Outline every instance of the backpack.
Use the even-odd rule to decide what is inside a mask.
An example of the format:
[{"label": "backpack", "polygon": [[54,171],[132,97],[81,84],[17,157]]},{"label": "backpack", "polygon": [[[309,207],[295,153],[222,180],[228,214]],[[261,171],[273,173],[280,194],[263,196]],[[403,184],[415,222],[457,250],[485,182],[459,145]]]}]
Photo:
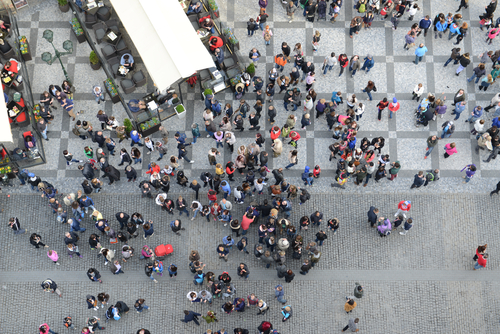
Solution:
[{"label": "backpack", "polygon": [[366,10],[366,9],[364,2],[362,5],[361,3],[358,9],[359,14],[360,13],[364,13]]},{"label": "backpack", "polygon": [[80,134],[76,126],[77,125],[75,125],[72,130],[73,134],[77,135],[75,136],[80,136]]},{"label": "backpack", "polygon": [[264,37],[265,41],[269,41],[271,37],[271,35],[270,34],[266,32],[264,35]]},{"label": "backpack", "polygon": [[429,181],[433,181],[434,179],[434,174],[429,172],[429,173],[426,174],[426,180]]}]

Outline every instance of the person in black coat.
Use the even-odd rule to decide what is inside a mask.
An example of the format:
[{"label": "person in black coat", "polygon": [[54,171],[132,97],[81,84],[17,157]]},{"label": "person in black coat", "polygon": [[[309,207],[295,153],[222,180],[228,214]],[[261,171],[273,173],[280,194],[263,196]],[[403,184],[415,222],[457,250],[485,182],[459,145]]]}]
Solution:
[{"label": "person in black coat", "polygon": [[33,233],[30,237],[30,243],[37,248],[40,248],[40,246],[47,248],[50,247],[41,242],[41,236],[35,233]]},{"label": "person in black coat", "polygon": [[377,215],[379,212],[379,210],[373,206],[371,206],[368,212],[368,222],[370,223],[371,227],[376,227],[377,223]]},{"label": "person in black coat", "polygon": [[79,238],[75,232],[66,232],[65,235],[64,241],[66,245],[70,244],[70,243],[76,246]]},{"label": "person in black coat", "polygon": [[121,315],[125,314],[129,312],[129,307],[122,301],[118,301],[115,305],[115,306],[119,311],[120,315]]},{"label": "person in black coat", "polygon": [[101,276],[98,270],[94,268],[89,268],[87,272],[87,275],[89,279],[93,282],[98,282],[102,283]]},{"label": "person in black coat", "polygon": [[151,334],[149,330],[142,328],[143,329],[139,329],[136,334]]},{"label": "person in black coat", "polygon": [[120,224],[120,229],[123,230],[127,224],[130,217],[129,215],[124,212],[117,212],[115,216],[118,221]]},{"label": "person in black coat", "polygon": [[491,192],[490,191],[490,196],[492,196],[494,194],[498,194],[500,190],[500,182],[498,182],[496,186],[496,189]]},{"label": "person in black coat", "polygon": [[201,181],[205,182],[204,183],[204,187],[208,187],[206,186],[209,185],[211,186],[209,187],[213,189],[213,184],[212,179],[213,181],[213,176],[211,173],[207,172],[203,172],[200,176]]},{"label": "person in black coat", "polygon": [[287,283],[291,283],[293,280],[295,276],[295,274],[291,271],[293,270],[288,270],[285,274],[284,276]]},{"label": "person in black coat", "polygon": [[82,171],[83,176],[88,180],[92,180],[95,176],[94,177],[94,172],[93,168],[91,164],[87,162],[83,166],[81,165],[78,166],[78,169]]},{"label": "person in black coat", "polygon": [[426,179],[425,179],[423,171],[419,171],[414,177],[414,181],[410,189],[412,189],[416,187],[418,188],[422,186],[425,182]]},{"label": "person in black coat", "polygon": [[102,131],[98,131],[95,135],[94,137],[94,141],[98,143],[99,147],[102,148],[104,146],[105,142],[105,137],[103,135]]},{"label": "person in black coat", "polygon": [[275,185],[279,185],[284,179],[283,173],[283,169],[281,168],[277,169],[274,169],[272,172],[273,175],[275,179]]},{"label": "person in black coat", "polygon": [[128,182],[134,181],[135,182],[137,177],[137,173],[135,169],[133,167],[129,166],[127,166],[125,170],[125,173],[128,180]]},{"label": "person in black coat", "polygon": [[196,198],[194,199],[198,200],[199,192],[200,188],[201,190],[201,185],[198,184],[196,180],[193,180],[189,187],[190,188],[194,190],[196,194]]},{"label": "person in black coat", "polygon": [[120,173],[116,168],[111,165],[109,165],[105,170],[105,172],[109,179],[110,180],[109,184],[110,186],[113,182],[121,180],[120,179]]},{"label": "person in black coat", "polygon": [[93,191],[93,189],[91,185],[90,185],[88,180],[84,180],[81,185],[82,185],[84,192],[84,193],[88,195],[92,193]]}]

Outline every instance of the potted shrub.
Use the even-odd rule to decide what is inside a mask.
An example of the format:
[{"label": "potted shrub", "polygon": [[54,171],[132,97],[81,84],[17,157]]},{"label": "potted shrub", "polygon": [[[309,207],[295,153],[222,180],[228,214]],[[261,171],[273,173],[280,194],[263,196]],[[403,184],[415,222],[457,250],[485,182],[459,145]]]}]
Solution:
[{"label": "potted shrub", "polygon": [[247,67],[246,71],[252,78],[255,74],[255,67],[253,63],[253,62]]},{"label": "potted shrub", "polygon": [[183,104],[180,104],[175,107],[175,111],[177,115],[180,119],[185,118],[186,113],[185,106],[184,108]]},{"label": "potted shrub", "polygon": [[127,134],[127,137],[133,129],[133,126],[131,121],[129,120],[131,119],[125,118],[123,123],[125,128],[125,130]]},{"label": "potted shrub", "polygon": [[67,0],[58,0],[59,8],[61,11],[62,12],[68,12],[70,8]]},{"label": "potted shrub", "polygon": [[213,95],[213,91],[211,89],[207,88],[208,89],[205,89],[202,93],[203,100],[205,100],[205,97],[209,95]]},{"label": "potted shrub", "polygon": [[90,63],[91,67],[93,70],[97,70],[101,68],[101,64],[99,59],[97,55],[94,51],[91,51],[89,58]]}]

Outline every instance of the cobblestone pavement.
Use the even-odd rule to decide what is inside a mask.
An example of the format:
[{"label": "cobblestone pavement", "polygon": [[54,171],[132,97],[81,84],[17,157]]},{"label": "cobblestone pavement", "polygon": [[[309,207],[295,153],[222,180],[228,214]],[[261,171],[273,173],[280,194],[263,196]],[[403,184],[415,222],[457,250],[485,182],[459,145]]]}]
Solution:
[{"label": "cobblestone pavement", "polygon": [[[493,315],[498,305],[498,250],[494,247],[489,248],[490,259],[487,268],[480,272],[474,272],[471,258],[477,245],[486,243],[493,245],[500,232],[492,213],[483,210],[495,204],[489,196],[477,196],[472,200],[468,195],[417,195],[412,193],[404,195],[395,194],[378,197],[371,195],[313,196],[309,202],[299,207],[295,201],[291,221],[297,226],[299,218],[320,208],[326,219],[337,217],[342,225],[337,234],[328,233],[329,237],[321,248],[323,254],[319,264],[306,276],[299,275],[300,260],[292,260],[290,250],[287,254],[287,264],[298,276],[292,283],[285,285],[287,299],[294,308],[294,315],[289,323],[282,324],[279,318],[279,303],[273,301],[273,287],[283,281],[277,278],[275,268],[267,269],[251,254],[247,255],[232,249],[228,262],[217,260],[214,247],[231,231],[220,223],[198,217],[194,222],[178,215],[166,216],[153,202],[136,195],[92,195],[97,207],[110,222],[112,227],[119,230],[114,214],[124,208],[129,214],[136,211],[155,222],[155,235],[146,242],[151,248],[161,243],[172,243],[175,252],[163,261],[165,265],[176,263],[180,269],[179,277],[173,281],[164,275],[155,286],[143,273],[144,262],[136,258],[124,264],[125,275],[111,276],[107,267],[88,247],[87,238],[96,229],[87,217],[81,225],[88,229],[81,237],[79,244],[83,258],[68,258],[64,250],[63,235],[69,228],[56,222],[44,199],[36,195],[0,195],[0,201],[6,205],[0,217],[5,222],[11,216],[20,216],[22,227],[41,235],[44,242],[59,253],[61,266],[54,266],[47,257],[46,251],[30,246],[27,235],[16,236],[4,225],[1,230],[3,235],[0,282],[4,289],[0,290],[3,305],[10,305],[0,327],[0,331],[10,333],[14,329],[25,333],[46,320],[61,332],[61,319],[70,313],[79,325],[90,315],[98,314],[103,319],[103,310],[96,312],[86,310],[84,296],[105,291],[109,293],[112,301],[122,300],[131,305],[139,297],[145,298],[152,311],[139,315],[132,312],[121,321],[108,324],[113,331],[130,332],[138,326],[149,327],[155,333],[163,333],[167,329],[188,333],[195,327],[179,322],[182,309],[192,309],[200,313],[213,309],[218,312],[222,301],[215,301],[213,307],[190,305],[185,296],[193,287],[191,274],[187,269],[189,250],[196,248],[210,271],[218,274],[228,270],[234,281],[240,297],[253,292],[270,304],[271,311],[267,317],[256,316],[255,310],[228,316],[219,312],[219,326],[231,329],[238,324],[253,330],[265,318],[271,320],[282,333],[308,332],[317,325],[317,332],[332,332],[340,329],[349,319],[342,309],[345,296],[351,295],[356,281],[365,286],[365,295],[352,315],[361,319],[361,330],[368,333],[394,332],[485,333],[497,328],[497,321]],[[366,211],[370,205],[378,206],[382,216],[393,216],[397,203],[402,198],[412,201],[411,215],[416,225],[405,237],[395,233],[386,238],[380,238],[366,221]],[[55,279],[64,295],[62,299],[42,292],[39,284],[46,276]],[[38,301],[34,314],[21,324],[16,320],[19,307],[34,297]],[[98,268],[103,277],[103,285],[90,284],[84,272],[90,267]],[[181,218],[186,229],[181,236],[174,235],[167,226],[173,218]],[[241,261],[250,267],[250,280],[246,282],[237,279],[236,268]],[[313,241],[317,227],[301,232],[306,242]],[[250,250],[257,241],[255,225],[248,234]],[[235,205],[232,213],[234,218],[240,218],[246,205]],[[146,243],[139,237],[128,244],[139,250]],[[205,324],[192,333],[202,333],[206,328],[220,329]],[[104,245],[118,251],[123,244],[111,245],[105,240]],[[195,197],[187,195],[186,201],[191,201]],[[486,315],[482,318],[477,317],[478,312]],[[14,205],[21,202],[26,206]]]},{"label": "cobblestone pavement", "polygon": [[[230,331],[237,326],[250,329],[252,334],[263,319],[270,320],[281,333],[331,333],[341,329],[351,316],[360,318],[360,331],[364,333],[498,333],[498,268],[500,255],[493,242],[500,234],[494,211],[498,198],[486,194],[497,182],[499,162],[483,163],[484,153],[480,156],[474,152],[475,143],[463,114],[453,136],[439,145],[427,160],[423,160],[426,137],[438,133],[443,121],[452,119],[450,102],[457,90],[462,87],[467,93],[467,110],[471,112],[475,105],[487,106],[498,89],[496,83],[485,93],[465,81],[477,64],[480,52],[499,49],[499,38],[488,48],[478,27],[478,18],[487,2],[474,3],[462,11],[464,18],[472,27],[461,48],[473,55],[473,62],[458,79],[454,74],[454,67],[442,68],[453,46],[451,41],[420,36],[416,41],[425,43],[429,51],[418,66],[412,65],[414,48],[407,52],[402,49],[404,35],[412,24],[404,16],[395,32],[388,23],[376,19],[371,30],[363,30],[353,39],[347,38],[349,22],[355,14],[350,2],[345,2],[336,25],[325,22],[306,23],[298,10],[294,22],[289,24],[279,1],[268,1],[269,24],[274,34],[273,43],[266,47],[259,32],[252,38],[246,37],[246,20],[259,14],[257,1],[219,1],[221,20],[234,29],[240,41],[241,59],[247,61],[247,51],[254,46],[263,54],[256,73],[265,79],[283,40],[292,45],[302,42],[307,60],[313,60],[318,73],[315,88],[319,98],[330,99],[332,91],[355,92],[362,100],[367,97],[361,91],[369,80],[374,80],[378,89],[366,106],[358,138],[385,136],[386,145],[381,152],[402,163],[402,170],[395,181],[372,182],[365,188],[348,183],[345,190],[331,189],[335,165],[328,161],[328,146],[332,140],[324,119],[314,119],[306,131],[300,131],[299,164],[284,173],[290,183],[299,185],[303,166],[320,164],[322,176],[309,191],[313,194],[311,201],[300,207],[294,202],[293,222],[317,209],[322,210],[326,218],[337,217],[341,223],[340,232],[326,240],[321,261],[306,277],[298,274],[299,261],[289,258],[288,265],[297,275],[293,283],[285,285],[286,297],[294,309],[294,317],[283,325],[279,315],[280,304],[273,300],[273,287],[280,282],[274,269],[266,269],[253,256],[232,252],[227,263],[215,258],[215,245],[231,231],[221,223],[182,219],[186,229],[181,236],[173,235],[167,224],[178,215],[165,217],[152,201],[137,196],[137,185],[144,177],[148,164],[158,158],[157,153],[143,156],[143,162],[134,166],[141,176],[133,183],[121,181],[92,196],[99,210],[117,227],[113,214],[126,208],[128,212],[138,211],[155,222],[155,235],[147,244],[171,243],[176,252],[163,263],[177,263],[181,269],[176,281],[164,276],[156,286],[143,274],[143,262],[136,258],[124,264],[125,275],[111,276],[101,260],[88,248],[87,239],[94,229],[87,217],[82,226],[89,228],[80,241],[83,258],[67,258],[62,240],[67,227],[59,225],[44,200],[26,187],[4,188],[0,195],[3,242],[0,263],[1,302],[5,307],[0,333],[30,333],[46,320],[55,331],[64,332],[61,319],[71,314],[80,330],[89,315],[105,316],[103,308],[97,312],[86,309],[85,295],[108,291],[112,302],[123,300],[130,306],[141,296],[152,309],[142,314],[131,312],[118,322],[105,325],[111,333],[135,333],[139,327],[149,328],[152,333],[204,333],[206,329],[218,330],[223,327]],[[90,48],[86,43],[80,44],[69,30],[70,13],[61,13],[53,1],[20,10],[18,15],[20,34],[28,36],[34,59],[27,64],[35,98],[51,84],[60,84],[64,79],[58,65],[49,66],[41,60],[41,54],[51,49],[42,37],[44,29],[54,30],[54,45],[69,39],[73,41],[74,54],[63,57],[63,62],[76,87],[75,110],[84,110],[78,117],[100,127],[95,115],[99,107],[122,122],[127,115],[120,104],[113,105],[108,99],[103,105],[96,105],[90,88],[105,79],[104,71],[90,71],[88,63]],[[218,274],[227,269],[235,281],[239,297],[253,292],[270,304],[271,312],[257,317],[255,309],[228,316],[220,311],[221,300],[212,306],[190,305],[185,296],[193,287],[192,275],[187,269],[187,253],[197,247],[208,268]],[[89,145],[97,149],[96,144],[76,138],[71,131],[73,123],[59,108],[49,130],[49,141],[45,146],[48,163],[31,170],[52,183],[63,193],[74,192],[83,180],[75,164],[67,167],[61,152],[66,149],[83,159],[83,147]],[[381,239],[366,222],[366,212],[371,204],[378,206],[382,215],[392,215],[401,199],[411,200],[415,228],[404,237],[396,233]],[[425,92],[445,93],[449,112],[427,127],[415,128],[413,112],[418,104],[411,100],[411,91],[418,81],[424,84]],[[324,77],[318,72],[324,57],[332,52],[375,56],[375,66],[369,74],[359,73],[353,78],[338,75],[338,67]],[[183,121],[173,117],[162,123],[170,132],[167,157],[177,153],[173,137],[174,131],[183,130],[191,138],[190,127],[193,122],[202,124],[203,105],[199,87],[192,89],[184,84],[182,88],[187,114]],[[19,216],[23,228],[40,234],[47,245],[59,252],[61,265],[54,266],[43,251],[31,247],[26,236],[14,236],[5,224],[10,216]],[[179,163],[191,181],[208,167],[207,152],[215,144],[202,130],[202,137],[188,151],[195,164]],[[184,308],[203,313],[210,309],[218,312],[219,326],[184,324],[179,321]],[[419,169],[440,168],[442,180],[423,188],[409,191],[412,177]],[[396,96],[402,107],[391,121],[386,113],[380,122],[376,121],[376,105],[379,100]],[[415,16],[454,12],[459,3],[439,0],[420,4],[423,10]],[[344,297],[352,294],[355,281],[365,286],[365,295],[351,315],[343,314]],[[487,268],[480,272],[472,272],[474,248],[488,242],[490,256]],[[42,292],[39,283],[48,276],[58,283],[64,295],[61,299]],[[464,186],[459,169],[472,161],[480,168],[474,179]],[[276,94],[277,124],[281,126],[291,112],[301,119],[302,111],[284,112],[281,94]],[[91,266],[101,271],[104,283],[98,286],[89,282],[84,272]],[[250,265],[250,281],[238,281],[235,267],[242,261]],[[441,146],[452,141],[457,143],[459,154],[444,160]],[[182,194],[189,203],[195,195],[172,183],[170,199]],[[310,45],[315,29],[323,34],[318,54],[313,56]],[[289,147],[285,145],[284,153],[276,159],[270,158],[269,168],[284,167]],[[246,131],[236,134],[238,145],[249,145],[256,134]],[[148,84],[125,98],[140,98],[155,87],[148,77]],[[270,152],[269,125],[264,115],[260,122],[262,134],[267,138],[265,149]],[[222,103],[237,104],[228,90],[215,96]],[[131,47],[139,70],[146,71],[136,50]],[[225,147],[220,163],[236,157]],[[138,251],[145,241],[138,237],[129,243]],[[248,235],[251,248],[257,240],[254,225]],[[245,206],[235,205],[233,216],[241,218]],[[313,240],[316,228],[303,233],[307,241]],[[244,97],[252,107],[255,102],[255,95],[251,92]],[[120,161],[116,155],[109,160],[115,167]],[[122,142],[116,149],[129,148],[129,142]],[[484,116],[489,127],[492,117],[491,113]],[[206,204],[206,193],[201,193],[202,203]],[[16,140],[9,148],[21,146]],[[292,69],[287,64],[285,74]],[[110,246],[118,250],[121,244]]]}]

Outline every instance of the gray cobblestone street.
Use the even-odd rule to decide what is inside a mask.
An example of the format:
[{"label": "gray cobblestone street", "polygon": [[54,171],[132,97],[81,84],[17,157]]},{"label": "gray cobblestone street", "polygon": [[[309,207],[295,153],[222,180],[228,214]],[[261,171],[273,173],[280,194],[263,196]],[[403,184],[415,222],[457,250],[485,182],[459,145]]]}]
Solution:
[{"label": "gray cobblestone street", "polygon": [[[470,7],[460,12],[471,27],[460,48],[471,53],[471,63],[460,77],[455,76],[456,66],[443,67],[456,40],[435,39],[432,28],[416,40],[429,50],[417,67],[413,64],[415,47],[407,51],[402,48],[406,32],[426,14],[432,19],[439,13],[455,13],[460,1],[415,1],[422,8],[411,22],[405,12],[396,31],[376,14],[372,27],[349,39],[349,21],[358,14],[350,1],[345,1],[335,24],[325,21],[305,22],[300,7],[289,24],[280,0],[268,0],[268,23],[274,35],[269,46],[265,46],[260,29],[253,37],[247,37],[246,21],[259,15],[258,0],[217,0],[221,22],[234,29],[240,45],[240,62],[248,62],[248,51],[255,46],[262,53],[256,72],[265,82],[284,41],[292,47],[301,42],[306,58],[316,65],[316,97],[330,102],[332,91],[342,91],[344,98],[353,93],[366,105],[357,136],[359,145],[362,138],[385,137],[383,152],[403,166],[396,180],[370,181],[367,187],[354,185],[351,178],[344,189],[332,188],[337,161],[330,162],[328,146],[334,142],[324,117],[316,119],[311,110],[311,125],[305,130],[298,129],[304,108],[286,112],[283,105],[284,94],[275,94],[273,104],[278,113],[275,125],[282,127],[290,113],[298,117],[296,129],[300,132],[299,163],[283,173],[288,183],[302,186],[301,175],[305,166],[321,165],[321,177],[308,189],[312,199],[300,207],[294,199],[291,223],[298,228],[300,218],[317,210],[324,213],[323,230],[328,219],[338,217],[341,226],[336,235],[328,230],[320,262],[305,276],[299,274],[302,261],[293,259],[291,247],[286,253],[286,265],[297,275],[290,285],[276,276],[275,265],[268,269],[253,254],[258,225],[253,223],[248,234],[248,256],[233,246],[227,263],[217,258],[216,247],[231,231],[229,226],[199,216],[194,220],[164,213],[153,200],[140,197],[138,183],[147,178],[147,166],[158,158],[157,151],[148,156],[142,147],[142,163],[132,165],[138,172],[137,182],[127,182],[118,151],[125,147],[130,153],[130,140],[118,144],[116,133],[105,130],[105,135],[116,139],[116,156],[108,156],[110,164],[121,170],[121,180],[109,186],[106,178],[101,193],[89,195],[112,227],[119,232],[116,212],[139,213],[154,222],[155,235],[146,241],[140,236],[127,242],[137,254],[123,265],[124,275],[110,275],[110,270],[88,245],[89,235],[98,231],[87,215],[81,225],[87,229],[78,242],[83,258],[68,257],[63,239],[70,226],[59,224],[44,198],[14,178],[13,186],[0,189],[1,252],[0,263],[0,302],[3,307],[0,334],[35,333],[39,325],[46,322],[56,333],[67,333],[62,320],[70,314],[79,332],[89,316],[97,315],[108,333],[136,334],[139,328],[148,328],[152,334],[200,334],[225,328],[229,334],[237,327],[247,328],[253,334],[262,320],[269,320],[281,334],[339,333],[351,317],[360,319],[360,333],[467,333],[500,333],[498,311],[500,307],[500,250],[495,241],[500,239],[497,209],[500,197],[488,195],[499,180],[500,159],[485,164],[486,152],[475,153],[476,141],[465,118],[478,104],[485,108],[499,89],[495,82],[486,93],[467,80],[472,74],[482,52],[500,49],[499,37],[487,46],[477,19],[490,0],[470,1]],[[100,108],[121,123],[128,117],[122,105],[109,101],[97,106],[91,87],[107,78],[104,70],[89,70],[90,45],[78,42],[68,26],[73,14],[59,11],[56,0],[30,0],[30,5],[16,13],[20,34],[28,37],[34,59],[26,63],[34,97],[65,79],[58,65],[48,66],[40,56],[51,47],[42,37],[44,29],[52,29],[57,46],[67,39],[72,40],[74,51],[62,59],[75,87],[75,111],[84,111],[76,118],[91,122],[95,130],[100,127],[96,114]],[[78,159],[84,159],[83,148],[90,145],[96,152],[98,144],[78,138],[71,132],[74,123],[59,107],[48,129],[49,142],[43,142],[48,163],[28,169],[66,194],[80,189],[83,178],[75,163],[68,167],[61,151],[67,149]],[[266,316],[258,315],[255,307],[227,315],[220,308],[223,302],[218,299],[210,306],[190,302],[186,297],[188,291],[198,291],[188,267],[188,252],[196,248],[207,268],[218,276],[225,270],[231,275],[239,298],[254,293],[271,307]],[[183,130],[191,142],[191,123],[199,123],[202,137],[186,150],[195,163],[178,162],[191,183],[204,171],[214,172],[208,163],[207,152],[216,145],[204,130],[202,113],[205,107],[199,86],[181,85],[186,114],[184,120],[174,116],[161,123],[170,132],[166,155],[160,163],[162,168],[177,151],[174,133]],[[372,204],[380,209],[380,216],[392,218],[401,200],[411,200],[414,226],[404,237],[396,231],[382,239],[367,221],[367,211]],[[418,82],[424,84],[424,91],[446,96],[447,113],[425,127],[415,127],[416,102],[410,93]],[[139,260],[140,249],[146,244],[153,248],[160,244],[171,244],[175,252],[163,261],[165,268],[172,263],[179,266],[179,277],[170,280],[167,270],[156,285],[144,273],[145,260]],[[375,66],[368,74],[359,71],[352,79],[347,68],[340,78],[338,65],[324,77],[320,71],[324,58],[331,53],[364,56],[374,54]],[[468,104],[451,137],[440,141],[428,159],[423,160],[428,135],[440,135],[442,122],[452,120],[453,95],[464,88]],[[103,291],[110,295],[110,302],[124,301],[132,310],[120,320],[104,324],[104,309],[88,310],[84,297],[89,294],[96,296]],[[147,84],[124,96],[127,102],[153,91],[155,87],[140,56],[121,23],[119,27],[137,65],[147,75]],[[256,136],[245,119],[245,132],[234,132],[237,139],[233,155],[225,145],[218,163],[236,160],[236,147],[254,142]],[[217,313],[218,324],[182,324],[183,310],[192,310],[203,315],[210,309]],[[439,167],[442,179],[419,189],[409,190],[415,173]],[[283,284],[287,301],[293,308],[293,317],[283,324],[279,304],[274,298],[274,286]],[[391,120],[386,109],[378,122],[376,104],[385,97],[396,97],[402,106]],[[28,241],[30,233],[38,233],[46,245],[59,253],[59,266],[52,264],[45,249],[35,249]],[[347,296],[352,296],[356,281],[363,285],[366,293],[349,316],[343,308]],[[175,200],[181,194],[189,205],[195,199],[193,190],[180,187],[172,176],[169,198]],[[479,271],[473,271],[476,247],[488,243],[488,267]],[[260,121],[260,132],[266,139],[263,149],[272,152],[266,101]],[[274,159],[270,153],[268,167],[272,169],[287,166],[290,147],[284,143],[282,155]],[[268,195],[247,198],[244,205],[233,203],[232,217],[240,220],[250,201],[262,202]],[[64,297],[44,293],[39,284],[48,277],[56,281]],[[28,234],[15,236],[7,225],[9,217],[17,216]],[[229,88],[214,95],[222,105],[230,102],[235,110],[238,104]],[[471,182],[463,184],[461,169],[471,162],[479,168]],[[92,266],[101,272],[103,284],[89,282],[85,272]],[[251,273],[248,282],[238,278],[236,269],[241,261],[247,264]],[[361,91],[371,79],[378,86],[371,102]],[[459,152],[448,159],[443,158],[443,145],[455,142]],[[20,131],[13,129],[14,143],[4,143],[8,149],[24,146]],[[319,51],[314,55],[310,45],[316,29],[322,33]],[[139,297],[152,309],[138,315],[132,306]],[[171,231],[169,223],[179,217],[185,230],[178,236]],[[317,226],[301,232],[305,243],[316,240]],[[117,251],[116,258],[120,260],[122,243],[112,245],[102,236],[103,245]],[[243,97],[253,108],[256,97],[252,90]],[[200,190],[200,202],[208,205],[207,188]],[[482,116],[488,129],[493,119],[493,111]],[[238,172],[231,187],[244,180]],[[288,75],[293,65],[287,63],[284,74]],[[297,86],[305,93],[304,82]],[[489,74],[491,62],[485,65]]]},{"label": "gray cobblestone street", "polygon": [[[176,263],[180,269],[178,278],[170,279],[166,273],[155,285],[143,273],[144,260],[135,258],[123,265],[124,275],[113,276],[87,244],[88,236],[97,230],[86,217],[82,225],[87,228],[79,243],[83,259],[67,257],[62,237],[68,227],[59,225],[42,197],[32,195],[1,195],[0,200],[9,207],[0,215],[1,221],[7,221],[10,216],[20,216],[22,227],[41,235],[44,242],[59,253],[61,266],[54,266],[46,256],[46,250],[36,249],[29,244],[27,235],[13,235],[5,225],[0,229],[4,239],[0,264],[3,305],[8,305],[1,328],[2,332],[28,332],[45,320],[56,329],[62,328],[61,319],[70,314],[78,325],[87,317],[96,314],[104,320],[104,310],[86,310],[85,295],[105,291],[111,295],[111,302],[123,299],[130,307],[140,296],[152,310],[138,315],[133,310],[120,321],[106,324],[114,332],[130,333],[139,325],[158,332],[204,333],[204,329],[230,329],[240,325],[253,330],[266,317],[283,333],[306,332],[333,332],[345,325],[349,317],[342,311],[346,296],[352,295],[355,281],[365,286],[365,294],[352,314],[361,319],[360,327],[363,332],[374,333],[390,332],[395,333],[433,332],[486,333],[497,330],[496,311],[499,281],[497,273],[499,252],[494,246],[489,250],[490,258],[487,268],[480,272],[473,272],[472,256],[478,244],[493,244],[500,234],[500,227],[491,224],[495,221],[493,213],[485,212],[483,208],[493,206],[496,201],[488,196],[478,196],[472,201],[468,195],[388,195],[378,198],[371,195],[350,194],[325,196],[313,195],[311,200],[300,207],[295,203],[291,221],[296,224],[300,218],[320,208],[326,220],[337,216],[341,224],[337,235],[327,232],[329,237],[321,248],[322,257],[318,265],[305,276],[298,274],[301,261],[292,259],[290,249],[287,254],[287,265],[298,275],[290,285],[277,278],[274,268],[266,269],[252,254],[246,255],[233,248],[227,263],[216,258],[215,247],[230,230],[218,222],[208,222],[199,216],[195,221],[181,219],[186,229],[180,237],[171,232],[168,223],[179,215],[167,216],[152,201],[136,195],[93,195],[96,206],[110,222],[113,229],[120,230],[113,214],[126,207],[126,213],[138,212],[155,223],[155,235],[145,243],[152,247],[162,243],[172,243],[175,252],[162,262],[166,265]],[[237,291],[236,296],[245,296],[253,292],[272,306],[269,315],[257,317],[255,308],[241,314],[227,315],[220,311],[221,301],[215,300],[213,306],[193,305],[184,296],[194,288],[191,274],[187,268],[188,253],[193,247],[198,250],[209,271],[219,274],[227,270],[233,278]],[[412,201],[411,215],[416,225],[405,237],[395,231],[388,238],[380,238],[366,221],[366,211],[370,205],[378,206],[381,216],[393,216],[398,202],[404,198]],[[190,309],[203,314],[209,309],[217,312],[219,320],[217,327],[204,324],[198,329],[179,321],[183,309]],[[294,317],[282,325],[279,314],[280,304],[274,301],[273,287],[284,283],[287,301],[294,307]],[[63,299],[42,292],[39,283],[47,277],[54,279],[63,293]],[[84,271],[90,267],[97,267],[103,277],[103,285],[89,282]],[[38,301],[25,310],[36,315],[21,322],[17,321],[18,307],[34,300]],[[241,261],[250,267],[250,279],[246,282],[238,279],[236,268]],[[300,233],[306,242],[313,241],[318,227]],[[248,236],[250,248],[257,242],[256,226],[251,226]],[[139,251],[145,241],[140,236],[128,244]],[[232,216],[240,219],[246,205],[235,205]],[[111,245],[105,240],[103,246],[119,251],[122,243]],[[24,208],[12,203],[27,203]],[[195,196],[186,196],[189,203]]]}]

